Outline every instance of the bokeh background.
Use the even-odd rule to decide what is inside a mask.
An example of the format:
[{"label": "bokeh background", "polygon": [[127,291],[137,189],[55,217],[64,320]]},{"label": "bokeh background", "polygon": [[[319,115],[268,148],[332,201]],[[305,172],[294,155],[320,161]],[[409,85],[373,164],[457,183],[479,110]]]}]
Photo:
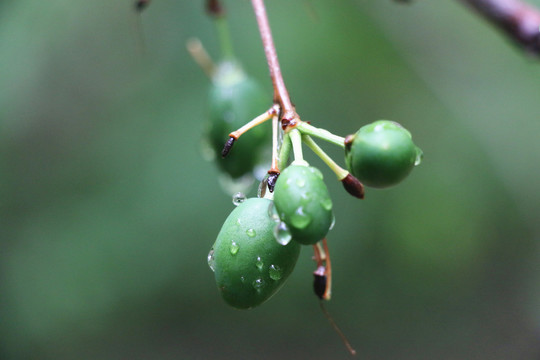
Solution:
[{"label": "bokeh background", "polygon": [[[209,82],[184,49],[187,39],[198,36],[215,58],[218,52],[215,29],[203,10],[203,1],[155,0],[140,17],[134,13],[132,1],[6,0],[0,1],[0,357],[4,359],[346,359],[348,353],[321,313],[311,287],[314,264],[306,247],[293,274],[283,289],[263,306],[249,311],[230,309],[219,296],[205,258],[224,220],[233,207],[230,197],[219,188],[217,167],[202,158],[199,144],[207,115],[206,98]],[[520,52],[483,21],[455,1],[418,1],[409,6],[389,1],[272,1],[267,4],[286,83],[302,118],[343,136],[376,119],[396,119],[409,129],[425,155],[423,162],[402,185],[383,191],[369,189],[363,202],[349,197],[317,158],[308,158],[323,170],[335,204],[336,226],[329,236],[334,270],[333,300],[326,305],[356,348],[360,359],[540,359],[540,157],[540,63]],[[246,69],[271,91],[268,71],[249,1],[226,1],[235,48]],[[322,144],[338,160],[343,162],[340,150]]]}]

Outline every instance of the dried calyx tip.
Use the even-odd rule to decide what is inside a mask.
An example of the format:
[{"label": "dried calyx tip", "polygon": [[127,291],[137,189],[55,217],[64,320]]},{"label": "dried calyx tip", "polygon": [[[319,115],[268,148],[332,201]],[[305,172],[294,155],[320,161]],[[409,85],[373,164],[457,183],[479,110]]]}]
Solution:
[{"label": "dried calyx tip", "polygon": [[142,12],[149,4],[150,0],[137,0],[135,3],[135,10],[138,12]]},{"label": "dried calyx tip", "polygon": [[236,139],[233,137],[229,137],[229,138],[225,144],[221,153],[222,157],[225,158],[229,153],[233,146]]},{"label": "dried calyx tip", "polygon": [[280,174],[278,171],[274,170],[269,170],[268,173],[267,184],[270,191],[271,192],[273,192],[275,187],[276,182]]},{"label": "dried calyx tip", "polygon": [[313,272],[314,277],[313,288],[316,295],[320,300],[324,300],[324,295],[326,291],[327,285],[327,278],[325,274],[325,267],[323,266],[318,266],[318,268]]},{"label": "dried calyx tip", "polygon": [[346,136],[344,141],[345,149],[348,151],[350,151],[351,146],[354,139],[354,134],[351,134]]},{"label": "dried calyx tip", "polygon": [[342,183],[346,191],[353,196],[357,198],[362,199],[364,198],[364,187],[362,183],[355,177],[353,176],[349,173],[346,177],[341,180]]},{"label": "dried calyx tip", "polygon": [[220,17],[225,15],[225,11],[220,1],[218,0],[207,0],[206,5],[206,9],[209,15],[216,17]]}]

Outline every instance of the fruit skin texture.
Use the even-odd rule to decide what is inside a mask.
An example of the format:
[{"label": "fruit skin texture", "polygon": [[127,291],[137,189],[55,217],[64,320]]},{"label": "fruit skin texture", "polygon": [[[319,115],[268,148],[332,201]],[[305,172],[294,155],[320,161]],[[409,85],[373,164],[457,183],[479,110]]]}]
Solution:
[{"label": "fruit skin texture", "polygon": [[235,308],[244,309],[252,308],[266,301],[279,290],[293,270],[300,252],[300,245],[293,241],[284,246],[276,241],[273,233],[276,223],[269,215],[269,209],[272,205],[272,201],[264,198],[249,198],[235,208],[228,217],[222,227],[213,246],[213,265],[216,282],[222,296],[227,303]]},{"label": "fruit skin texture", "polygon": [[420,151],[413,143],[411,133],[396,122],[384,120],[379,120],[360,128],[353,136],[352,141],[345,145],[345,159],[349,171],[365,185],[377,188],[383,188],[392,186],[403,180],[412,171]]},{"label": "fruit skin texture", "polygon": [[207,132],[209,144],[216,156],[216,161],[221,170],[227,173],[233,178],[238,178],[251,172],[260,159],[261,153],[270,140],[268,124],[257,126],[241,136],[225,159],[221,158],[221,151],[231,132],[236,130],[263,112],[268,109],[268,97],[258,83],[249,77],[245,73],[237,63],[230,61],[225,61],[219,64],[218,69],[212,80],[213,84],[210,89],[209,96],[210,120]]},{"label": "fruit skin texture", "polygon": [[333,221],[332,202],[327,188],[323,180],[322,173],[316,168],[310,166],[296,165],[293,164],[285,169],[280,175],[276,183],[274,193],[274,201],[277,212],[281,219],[288,227],[293,239],[297,242],[305,245],[314,244],[324,238],[327,234]]}]

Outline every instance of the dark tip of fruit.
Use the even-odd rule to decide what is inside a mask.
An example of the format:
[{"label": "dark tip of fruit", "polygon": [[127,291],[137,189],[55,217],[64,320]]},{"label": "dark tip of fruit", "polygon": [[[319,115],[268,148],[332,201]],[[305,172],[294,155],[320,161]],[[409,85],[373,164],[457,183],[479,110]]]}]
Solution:
[{"label": "dark tip of fruit", "polygon": [[350,174],[348,174],[345,178],[341,180],[342,183],[346,191],[351,195],[360,199],[364,199],[364,187],[362,183],[355,177]]},{"label": "dark tip of fruit", "polygon": [[350,151],[351,146],[354,139],[354,135],[352,134],[346,136],[344,142],[346,151]]},{"label": "dark tip of fruit", "polygon": [[313,272],[314,276],[313,288],[316,295],[319,299],[323,300],[324,295],[326,291],[327,282],[327,278],[324,274],[325,270],[323,266],[319,266],[315,272],[314,273]]},{"label": "dark tip of fruit", "polygon": [[274,190],[276,182],[280,174],[279,172],[274,170],[269,170],[268,173],[267,184],[270,191],[272,193]]},{"label": "dark tip of fruit", "polygon": [[135,8],[137,12],[141,12],[148,6],[150,1],[148,0],[139,0],[135,2]]},{"label": "dark tip of fruit", "polygon": [[222,158],[225,158],[228,154],[233,146],[236,139],[233,137],[229,137],[229,138],[225,144],[221,153]]},{"label": "dark tip of fruit", "polygon": [[218,17],[224,15],[224,9],[221,4],[220,1],[216,0],[208,0],[206,4],[206,9],[208,13],[212,16]]}]

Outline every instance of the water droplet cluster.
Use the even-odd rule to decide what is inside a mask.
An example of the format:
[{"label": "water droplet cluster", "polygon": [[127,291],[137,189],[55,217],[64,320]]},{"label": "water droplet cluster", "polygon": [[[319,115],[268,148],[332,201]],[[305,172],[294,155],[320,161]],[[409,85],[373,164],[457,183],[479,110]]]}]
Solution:
[{"label": "water droplet cluster", "polygon": [[237,308],[250,308],[256,306],[265,301],[281,287],[294,268],[300,251],[300,244],[289,240],[286,244],[278,243],[274,235],[275,226],[279,224],[273,216],[273,201],[262,198],[250,198],[242,201],[237,205],[226,220],[208,256],[208,264],[214,272],[218,288],[226,302]]}]

